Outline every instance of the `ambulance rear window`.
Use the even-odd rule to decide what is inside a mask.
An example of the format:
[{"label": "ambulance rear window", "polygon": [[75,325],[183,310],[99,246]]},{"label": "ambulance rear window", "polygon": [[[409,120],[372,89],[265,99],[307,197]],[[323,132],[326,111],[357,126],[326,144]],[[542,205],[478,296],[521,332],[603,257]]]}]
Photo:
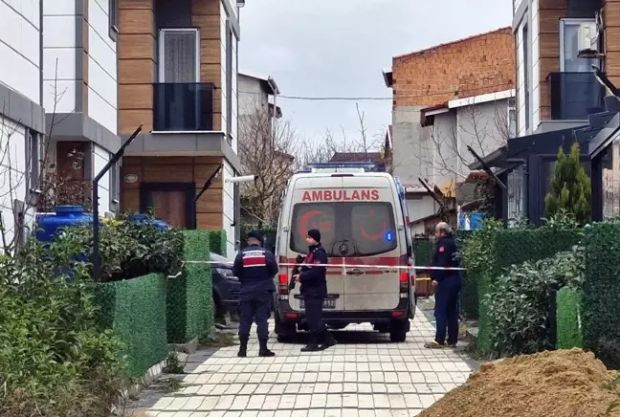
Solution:
[{"label": "ambulance rear window", "polygon": [[307,246],[305,239],[308,230],[315,228],[321,231],[322,239],[322,244],[329,256],[338,257],[370,256],[380,254],[394,250],[397,246],[397,237],[392,204],[385,202],[357,202],[353,203],[302,203],[294,206],[291,233],[291,250],[303,253],[307,251]]}]

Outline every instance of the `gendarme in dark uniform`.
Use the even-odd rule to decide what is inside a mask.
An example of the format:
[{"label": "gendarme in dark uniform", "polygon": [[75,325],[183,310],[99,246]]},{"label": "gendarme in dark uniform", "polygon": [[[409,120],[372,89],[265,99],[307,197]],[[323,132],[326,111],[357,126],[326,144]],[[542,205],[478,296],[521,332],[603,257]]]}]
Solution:
[{"label": "gendarme in dark uniform", "polygon": [[[461,284],[460,272],[452,270],[431,270],[432,283],[435,288],[435,303],[436,333],[435,340],[425,345],[429,348],[453,347],[457,345],[459,329],[459,316],[458,307]],[[433,267],[440,267],[455,268],[459,266],[457,255],[457,246],[450,227],[446,222],[437,224],[435,231],[438,241],[432,264]],[[446,327],[447,329],[447,340],[446,337]]]},{"label": "gendarme in dark uniform", "polygon": [[267,347],[268,335],[268,319],[271,313],[273,296],[275,289],[273,278],[278,271],[277,263],[273,254],[262,247],[262,238],[259,232],[253,231],[248,234],[247,242],[249,246],[239,252],[234,262],[233,272],[239,279],[241,284],[240,295],[240,322],[239,329],[240,347],[238,357],[245,357],[247,353],[247,346],[252,322],[256,322],[259,345],[259,356],[266,357],[276,356]]},{"label": "gendarme in dark uniform", "polygon": [[[304,352],[309,352],[323,350],[335,344],[335,341],[325,327],[322,317],[323,304],[327,295],[326,266],[303,266],[301,270],[299,277],[301,283],[300,292],[304,299],[306,319],[310,332],[310,340],[307,346],[301,349]],[[306,241],[310,247],[304,263],[310,265],[315,264],[320,265],[324,265],[328,263],[328,257],[326,252],[320,243],[321,235],[317,229],[308,230]]]}]

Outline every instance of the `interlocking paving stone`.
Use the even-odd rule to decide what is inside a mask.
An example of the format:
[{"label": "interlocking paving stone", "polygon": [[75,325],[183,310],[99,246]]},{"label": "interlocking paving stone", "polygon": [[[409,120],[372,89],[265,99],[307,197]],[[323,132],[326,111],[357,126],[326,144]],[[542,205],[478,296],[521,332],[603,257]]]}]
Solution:
[{"label": "interlocking paving stone", "polygon": [[405,343],[390,343],[388,336],[373,332],[370,325],[352,325],[336,334],[339,344],[323,352],[300,353],[301,344],[280,344],[272,337],[270,348],[278,355],[273,358],[257,358],[258,345],[255,337],[250,341],[247,358],[236,358],[237,346],[222,348],[207,355],[198,351],[196,355],[199,359],[181,382],[182,388],[174,393],[163,394],[151,403],[144,415],[151,417],[281,417],[350,417],[415,416],[438,400],[447,392],[465,382],[472,371],[472,363],[461,351],[424,349],[423,344],[433,338],[434,330],[432,325],[422,313],[418,310]]}]

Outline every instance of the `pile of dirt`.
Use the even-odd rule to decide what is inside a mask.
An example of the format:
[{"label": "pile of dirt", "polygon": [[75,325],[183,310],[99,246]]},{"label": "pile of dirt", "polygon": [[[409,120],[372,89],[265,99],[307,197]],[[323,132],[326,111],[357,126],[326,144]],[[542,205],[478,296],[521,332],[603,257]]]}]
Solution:
[{"label": "pile of dirt", "polygon": [[572,349],[511,358],[483,365],[478,373],[473,374],[464,385],[452,391],[430,408],[422,413],[421,417],[584,417],[620,417],[620,373],[608,370],[592,353],[587,353],[579,349]]}]

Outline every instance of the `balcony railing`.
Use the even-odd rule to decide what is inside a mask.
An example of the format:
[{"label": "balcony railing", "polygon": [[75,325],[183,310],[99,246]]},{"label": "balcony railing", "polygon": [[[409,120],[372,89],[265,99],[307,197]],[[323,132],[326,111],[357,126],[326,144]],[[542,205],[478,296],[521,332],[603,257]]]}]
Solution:
[{"label": "balcony railing", "polygon": [[156,83],[154,87],[154,130],[159,131],[207,131],[213,129],[213,98],[214,84],[210,83]]},{"label": "balcony railing", "polygon": [[587,119],[588,115],[603,111],[605,107],[604,104],[605,90],[603,86],[598,83],[593,73],[587,72],[578,73],[576,72],[549,73],[550,88],[551,90],[551,115],[553,120],[583,120]]}]

